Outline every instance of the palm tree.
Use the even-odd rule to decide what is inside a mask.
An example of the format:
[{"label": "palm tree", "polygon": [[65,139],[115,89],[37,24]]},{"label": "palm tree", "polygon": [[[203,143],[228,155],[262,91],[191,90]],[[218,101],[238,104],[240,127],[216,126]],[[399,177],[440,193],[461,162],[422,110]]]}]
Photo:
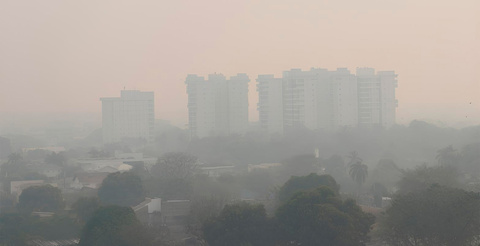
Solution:
[{"label": "palm tree", "polygon": [[349,166],[351,167],[350,168],[349,173],[354,182],[356,182],[358,185],[359,191],[360,191],[362,184],[365,183],[366,179],[368,175],[368,166],[362,163],[362,161],[361,160]]},{"label": "palm tree", "polygon": [[350,166],[358,162],[362,162],[363,161],[359,156],[358,152],[354,151],[350,152],[347,156],[350,160],[348,163],[349,165]]}]

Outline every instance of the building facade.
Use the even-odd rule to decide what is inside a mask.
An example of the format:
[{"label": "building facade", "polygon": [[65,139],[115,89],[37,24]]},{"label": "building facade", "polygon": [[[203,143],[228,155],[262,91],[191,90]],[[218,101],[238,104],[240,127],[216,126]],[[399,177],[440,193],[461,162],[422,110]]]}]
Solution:
[{"label": "building facade", "polygon": [[257,79],[257,91],[259,95],[259,100],[257,105],[257,109],[259,113],[260,126],[262,130],[270,134],[283,134],[284,130],[283,125],[283,82],[281,78],[274,78],[274,75],[259,75]]},{"label": "building facade", "polygon": [[148,142],[154,141],[154,92],[143,92],[135,90],[123,90],[120,97],[110,98],[101,98],[102,104],[102,124],[103,140],[104,144],[117,142],[123,139],[142,139]]},{"label": "building facade", "polygon": [[358,108],[359,126],[371,128],[372,127],[388,128],[395,124],[395,112],[398,105],[395,95],[395,90],[397,87],[397,76],[394,71],[380,71],[376,73],[374,68],[357,68],[356,74],[358,83]]},{"label": "building facade", "polygon": [[324,130],[331,131],[346,127],[369,126],[379,126],[387,128],[395,124],[395,111],[397,103],[395,96],[395,88],[397,87],[396,74],[392,71],[375,72],[373,68],[365,68],[357,69],[357,74],[352,74],[347,68],[339,68],[333,71],[320,68],[313,68],[307,71],[303,71],[299,69],[293,69],[283,72],[283,78],[276,78],[272,75],[260,75],[257,79],[257,89],[259,96],[258,110],[261,128],[267,133],[282,133],[286,130],[302,128],[313,130]]},{"label": "building facade", "polygon": [[238,74],[227,79],[223,74],[209,74],[207,80],[203,77],[195,75],[188,75],[185,82],[187,86],[189,119],[189,128],[191,136],[200,138],[212,136],[223,136],[235,134],[245,134],[248,128],[248,84],[250,80],[246,74]]},{"label": "building facade", "polygon": [[275,78],[271,75],[260,75],[257,80],[258,82],[257,89],[259,92],[259,113],[260,125],[270,133],[277,132],[281,132],[285,129],[305,128],[313,130],[332,130],[346,126],[353,127],[357,125],[357,85],[355,76],[346,69],[338,69],[334,71],[318,68],[313,68],[308,71],[303,71],[299,69],[292,69],[283,73],[283,78]]}]

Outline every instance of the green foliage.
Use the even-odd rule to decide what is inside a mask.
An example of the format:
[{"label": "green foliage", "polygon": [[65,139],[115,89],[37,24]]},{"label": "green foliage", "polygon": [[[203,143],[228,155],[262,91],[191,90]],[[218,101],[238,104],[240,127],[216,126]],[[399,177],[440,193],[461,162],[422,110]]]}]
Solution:
[{"label": "green foliage", "polygon": [[32,239],[58,240],[76,238],[79,236],[80,228],[69,216],[63,215],[54,215],[53,217],[41,218],[37,216],[33,216],[28,214],[23,214],[14,213],[10,214],[0,214],[0,245],[16,245],[21,246],[26,245],[26,242]]},{"label": "green foliage", "polygon": [[350,166],[359,162],[363,162],[363,161],[360,157],[358,153],[359,152],[353,151],[352,152],[351,151],[347,157],[351,160],[349,160],[348,165]]},{"label": "green foliage", "polygon": [[211,219],[203,225],[203,232],[206,240],[210,246],[222,246],[261,245],[272,245],[272,241],[268,239],[269,233],[267,233],[269,223],[263,205],[252,205],[244,202],[230,205],[226,205],[218,217]]},{"label": "green foliage", "polygon": [[73,211],[76,213],[78,221],[79,221],[83,224],[87,222],[91,217],[96,210],[100,207],[100,202],[98,198],[96,197],[80,197],[72,206]]},{"label": "green foliage", "polygon": [[337,194],[339,190],[339,186],[336,182],[334,178],[329,175],[318,175],[314,173],[309,174],[311,175],[298,177],[296,176],[291,177],[281,188],[278,195],[280,201],[285,201],[287,200],[298,191],[302,191],[311,190],[317,188],[321,185],[330,187]]},{"label": "green foliage", "polygon": [[480,162],[480,142],[476,142],[478,143],[474,143],[466,145],[461,149],[461,163],[463,168],[465,172],[471,173],[475,173],[480,174],[480,165],[478,165]]},{"label": "green foliage", "polygon": [[71,217],[65,214],[57,214],[51,217],[42,218],[37,216],[32,216],[28,217],[27,223],[24,225],[28,228],[26,231],[30,238],[40,237],[46,240],[62,240],[67,239],[78,238],[81,230],[81,226]]},{"label": "green foliage", "polygon": [[330,175],[338,181],[344,180],[348,179],[347,173],[346,171],[347,169],[344,161],[342,157],[338,155],[332,155],[331,157],[323,161],[322,164],[325,169],[325,173],[326,173]]},{"label": "green foliage", "polygon": [[104,180],[98,192],[98,196],[101,202],[105,204],[110,204],[124,206],[129,206],[136,205],[143,201],[145,197],[145,193],[142,182],[140,178],[134,174],[130,172],[123,172],[125,173],[116,172],[108,175]]},{"label": "green foliage", "polygon": [[67,159],[62,151],[57,154],[56,152],[53,152],[51,153],[45,157],[45,163],[49,164],[53,164],[59,166],[59,167],[63,167],[66,165]]},{"label": "green foliage", "polygon": [[415,168],[415,169],[404,172],[403,178],[399,181],[397,185],[398,189],[397,194],[405,194],[411,192],[419,192],[425,190],[433,184],[438,184],[443,186],[454,187],[459,187],[460,185],[458,181],[459,176],[458,172],[456,168],[452,166],[441,166],[427,167],[426,165],[422,165]]},{"label": "green foliage", "polygon": [[196,157],[186,153],[176,152],[167,153],[158,159],[157,163],[151,168],[151,175],[145,182],[149,195],[154,196],[161,197],[164,199],[189,199],[192,194],[193,188],[192,181],[198,170],[197,167],[197,159]]},{"label": "green foliage", "polygon": [[25,238],[27,237],[26,232],[25,224],[26,216],[19,214],[2,214],[0,217],[0,245],[11,245],[22,246],[26,245]]},{"label": "green foliage", "polygon": [[367,166],[360,161],[358,161],[351,165],[350,164],[349,174],[353,180],[357,183],[359,187],[365,182],[368,175],[368,166]]},{"label": "green foliage", "polygon": [[396,186],[403,176],[405,171],[399,168],[393,160],[389,159],[379,159],[378,163],[371,173],[370,177],[375,183],[380,183],[386,187],[388,191],[392,193],[396,190]]},{"label": "green foliage", "polygon": [[367,235],[371,226],[374,222],[374,217],[361,211],[360,207],[352,200],[342,201],[333,190],[326,186],[322,186],[314,190],[298,192],[280,207],[277,211],[276,216],[278,220],[283,227],[289,242],[295,242],[296,245],[309,245],[328,246],[333,245],[344,246],[365,245],[369,240]]},{"label": "green foliage", "polygon": [[429,188],[417,192],[413,192],[396,197],[381,223],[381,233],[384,239],[388,241],[391,245],[435,246],[464,245],[478,245],[480,222],[480,197],[478,193],[468,192],[458,189],[434,185]]},{"label": "green foliage", "polygon": [[20,153],[12,153],[8,156],[8,160],[7,163],[10,164],[18,164],[19,162],[23,160],[22,154]]},{"label": "green foliage", "polygon": [[194,156],[187,153],[177,152],[171,152],[163,155],[152,168],[151,171],[155,177],[177,179],[181,179],[186,180],[194,176],[197,172],[197,157]]},{"label": "green foliage", "polygon": [[[274,218],[267,219],[263,205],[252,205],[245,203],[226,205],[220,214],[203,223],[203,234],[208,243],[213,246],[222,245],[320,245],[359,246],[364,245],[370,240],[367,235],[374,220],[373,215],[364,213],[353,200],[342,201],[338,195],[338,186],[333,178],[327,175],[319,176],[314,173],[304,177],[293,177],[282,187],[285,193],[298,191],[291,196],[278,208]],[[325,185],[331,185],[335,190]]]},{"label": "green foliage", "polygon": [[17,207],[20,211],[28,213],[36,211],[47,212],[55,212],[64,208],[65,204],[62,197],[60,189],[57,188],[50,185],[45,185],[41,186],[34,186],[24,189],[21,194],[19,198],[19,202]]},{"label": "green foliage", "polygon": [[106,206],[97,210],[83,228],[80,239],[79,246],[146,246],[151,245],[152,239],[137,219],[132,209],[128,207],[112,206]]}]

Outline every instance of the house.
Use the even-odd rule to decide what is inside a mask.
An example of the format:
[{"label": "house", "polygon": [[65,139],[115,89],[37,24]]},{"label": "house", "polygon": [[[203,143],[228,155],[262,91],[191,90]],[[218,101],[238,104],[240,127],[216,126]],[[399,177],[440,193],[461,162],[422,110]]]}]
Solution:
[{"label": "house", "polygon": [[280,163],[263,163],[255,165],[253,164],[248,164],[248,172],[251,172],[255,170],[264,170],[272,168],[280,167],[283,165]]},{"label": "house", "polygon": [[37,165],[34,165],[28,168],[33,172],[37,172],[40,174],[44,175],[49,178],[51,178],[58,177],[62,172],[62,168],[56,165],[50,164],[41,164]]},{"label": "house", "polygon": [[151,226],[166,226],[173,237],[179,240],[188,236],[185,232],[185,227],[187,223],[187,217],[190,212],[190,208],[191,204],[190,200],[171,200],[163,201],[159,198],[146,198],[143,202],[135,206],[130,207],[134,210],[137,218],[144,224]]},{"label": "house", "polygon": [[46,184],[44,180],[29,180],[25,181],[11,181],[10,186],[10,191],[13,196],[15,196],[16,199],[15,199],[17,202],[18,198],[24,189],[34,186],[41,186]]},{"label": "house", "polygon": [[37,239],[27,242],[27,245],[32,246],[71,246],[78,245],[79,241],[79,239],[60,240],[51,240],[49,241],[41,239]]},{"label": "house", "polygon": [[235,166],[218,166],[214,167],[201,167],[200,170],[204,173],[208,175],[210,177],[218,177],[222,175],[223,174],[233,174],[235,170]]},{"label": "house", "polygon": [[145,198],[145,200],[141,203],[137,205],[132,207],[136,215],[136,216],[142,223],[150,226],[155,225],[159,225],[161,221],[160,219],[161,207],[162,202],[160,198]]},{"label": "house", "polygon": [[91,173],[79,173],[75,175],[71,184],[71,188],[78,190],[79,190],[86,187],[86,188],[99,189],[103,181],[108,175],[110,173],[104,172],[93,172]]},{"label": "house", "polygon": [[118,172],[118,169],[111,166],[106,166],[101,168],[97,171],[100,172],[107,173],[111,173]]}]

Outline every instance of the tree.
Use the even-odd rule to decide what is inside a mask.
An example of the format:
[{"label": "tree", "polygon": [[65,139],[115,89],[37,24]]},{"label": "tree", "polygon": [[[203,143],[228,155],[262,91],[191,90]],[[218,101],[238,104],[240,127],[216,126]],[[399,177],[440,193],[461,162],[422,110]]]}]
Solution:
[{"label": "tree", "polygon": [[349,170],[349,174],[354,181],[358,184],[359,190],[364,182],[365,182],[368,175],[368,166],[367,166],[360,161],[357,161],[357,162],[351,165]]},{"label": "tree", "polygon": [[333,190],[326,186],[322,186],[314,190],[298,192],[281,206],[276,213],[276,218],[284,229],[284,233],[287,237],[289,242],[296,242],[292,245],[328,245],[348,246],[365,245],[369,240],[367,235],[370,230],[370,226],[374,223],[374,216],[361,211],[360,207],[351,199],[343,201],[339,198]]},{"label": "tree", "polygon": [[331,157],[323,161],[323,165],[325,169],[325,173],[329,174],[341,183],[341,180],[349,179],[346,170],[346,166],[344,161],[342,157],[338,155],[332,155]]},{"label": "tree", "polygon": [[10,139],[2,137],[0,137],[0,159],[2,159],[6,157],[8,157],[8,155],[10,155],[12,149],[11,144],[11,143]]},{"label": "tree", "polygon": [[21,194],[19,198],[19,202],[17,206],[20,211],[28,213],[36,211],[47,212],[55,212],[59,210],[64,208],[65,204],[62,197],[60,189],[57,188],[50,185],[44,185],[42,186],[34,186],[24,189]]},{"label": "tree", "polygon": [[443,186],[452,187],[459,187],[460,185],[458,181],[459,176],[458,172],[456,168],[452,166],[439,166],[429,167],[425,165],[421,165],[412,170],[407,170],[403,175],[402,179],[398,182],[397,187],[398,187],[397,194],[406,194],[410,192],[419,192],[425,190],[433,184],[438,184]]},{"label": "tree", "polygon": [[98,208],[100,207],[100,202],[98,198],[96,197],[80,197],[72,206],[72,208],[75,212],[77,216],[77,220],[81,222],[83,224],[87,222]]},{"label": "tree", "polygon": [[354,151],[350,152],[347,156],[350,160],[349,159],[348,165],[350,166],[359,162],[362,162],[363,161],[359,156],[358,152]]},{"label": "tree", "polygon": [[377,165],[369,175],[374,182],[380,183],[386,187],[388,191],[393,193],[398,182],[402,177],[405,172],[404,170],[399,168],[393,160],[389,159],[380,159]]},{"label": "tree", "polygon": [[436,158],[438,162],[439,165],[454,165],[458,163],[459,157],[458,151],[451,146],[453,145],[450,145],[446,147],[437,151],[437,155]]},{"label": "tree", "polygon": [[478,193],[468,192],[458,189],[437,185],[433,185],[425,190],[417,192],[412,192],[395,197],[390,208],[387,209],[385,216],[380,224],[382,237],[392,245],[397,246],[409,245],[416,246],[445,245],[443,246],[456,245],[478,245],[480,222],[480,197]]},{"label": "tree", "polygon": [[83,228],[80,239],[79,246],[146,246],[151,245],[152,238],[142,226],[136,217],[134,212],[130,207],[110,206],[102,207],[97,210]]},{"label": "tree", "polygon": [[156,177],[165,177],[170,178],[181,179],[185,180],[190,178],[194,176],[198,171],[197,162],[197,157],[194,156],[187,153],[179,152],[171,152],[165,154],[160,158],[158,159],[156,164],[152,168],[151,173]]},{"label": "tree", "polygon": [[14,165],[21,161],[23,158],[21,154],[22,153],[11,153],[8,157],[7,165],[8,164],[14,164]]},{"label": "tree", "polygon": [[146,185],[148,188],[149,195],[161,197],[165,199],[189,199],[192,193],[193,188],[192,183],[192,178],[198,173],[197,162],[197,158],[187,153],[175,152],[164,154],[151,169],[150,173],[151,173],[150,177],[146,180]]},{"label": "tree", "polygon": [[13,213],[4,213],[0,215],[0,245],[11,245],[26,246],[25,239],[27,235],[26,234],[25,222],[27,219],[25,215]]},{"label": "tree", "polygon": [[[477,175],[480,173],[480,165],[477,164],[480,163],[480,142],[476,142],[478,143],[474,143],[468,144],[462,147],[461,153],[460,158],[461,156],[462,171],[467,172],[473,174],[473,173],[477,173]],[[480,177],[477,176],[476,179],[480,178]]]},{"label": "tree", "polygon": [[315,189],[322,185],[327,186],[332,189],[335,193],[339,193],[339,186],[336,182],[334,178],[329,175],[322,175],[320,176],[314,173],[309,174],[311,175],[298,177],[297,176],[293,176],[280,188],[278,196],[279,200],[283,202],[289,199],[293,195],[297,192],[302,191],[306,191]]},{"label": "tree", "polygon": [[125,172],[123,173],[117,172],[108,175],[104,180],[98,192],[98,196],[101,202],[105,204],[110,204],[124,206],[129,206],[136,205],[143,201],[145,197],[145,193],[142,182],[140,178],[134,174],[130,172]]},{"label": "tree", "polygon": [[268,221],[263,205],[252,205],[245,202],[230,205],[226,205],[218,217],[211,219],[203,225],[203,233],[207,242],[212,246],[222,246],[229,245],[233,246],[250,245],[272,245],[272,240],[268,240],[269,233],[268,232]]},{"label": "tree", "polygon": [[67,160],[67,159],[63,153],[64,152],[59,152],[58,154],[55,152],[53,152],[51,153],[45,157],[45,163],[50,164],[56,165],[60,167],[65,167]]}]

